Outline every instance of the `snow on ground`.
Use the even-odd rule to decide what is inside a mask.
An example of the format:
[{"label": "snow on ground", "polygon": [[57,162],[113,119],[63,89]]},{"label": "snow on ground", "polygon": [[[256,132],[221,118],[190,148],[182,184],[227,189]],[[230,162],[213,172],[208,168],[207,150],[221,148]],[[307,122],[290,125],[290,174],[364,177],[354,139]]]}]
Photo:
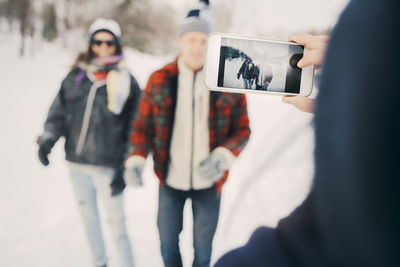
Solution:
[{"label": "snow on ground", "polygon": [[[51,154],[49,168],[42,167],[37,158],[36,138],[41,131],[49,106],[70,66],[76,54],[56,46],[44,43],[34,55],[22,59],[17,56],[18,38],[12,35],[1,33],[0,38],[0,78],[1,82],[0,99],[2,131],[0,141],[1,152],[0,185],[0,266],[76,267],[91,266],[88,246],[70,184],[63,151],[63,141],[58,142]],[[313,135],[311,127],[312,115],[299,112],[292,107],[281,103],[279,96],[249,95],[248,99],[252,133],[251,140],[234,167],[223,192],[220,221],[214,243],[214,260],[231,248],[244,244],[253,230],[260,225],[274,226],[280,218],[286,215],[302,201],[309,189],[312,172]],[[153,173],[150,160],[144,173],[145,187],[138,189],[127,189],[125,197],[128,228],[138,266],[162,267],[156,223],[158,185]],[[162,59],[139,53],[129,49],[127,53],[128,64],[142,87],[145,85],[148,75],[172,58]],[[193,256],[191,229],[192,223],[187,203],[185,211],[185,224],[181,239],[181,248],[185,266],[190,266]],[[111,246],[110,251],[112,263],[113,251]],[[142,62],[142,67],[138,67],[136,62]]]},{"label": "snow on ground", "polygon": [[[91,267],[89,249],[70,183],[63,150],[63,141],[57,142],[50,157],[50,167],[42,167],[37,158],[36,137],[41,133],[46,114],[63,78],[73,62],[76,52],[63,49],[57,45],[34,43],[35,54],[22,59],[18,57],[19,40],[16,36],[0,32],[0,121],[2,128],[0,138],[0,266],[15,267]],[[230,249],[244,244],[256,227],[263,225],[275,226],[279,219],[290,213],[304,198],[309,190],[313,173],[313,144],[312,115],[299,112],[294,107],[281,103],[279,96],[257,95],[248,95],[248,107],[252,132],[250,142],[232,169],[230,177],[223,190],[220,219],[214,242],[213,261]],[[287,39],[290,32],[322,31],[332,27],[340,11],[349,0],[328,1],[312,0],[262,1],[252,0],[244,5],[242,1],[214,0],[227,7],[232,16],[229,32],[257,37]],[[149,161],[144,172],[145,186],[139,189],[126,189],[125,199],[128,229],[138,267],[162,267],[156,223],[158,186],[152,170],[152,162]],[[128,48],[126,54],[128,65],[141,87],[145,86],[148,76],[172,57],[161,58],[143,54]],[[181,238],[181,249],[185,266],[191,266],[193,255],[191,230],[193,226],[188,202],[185,209],[185,223]],[[174,5],[187,9],[198,0],[185,1],[173,0]],[[115,267],[112,246],[109,250],[111,267]],[[106,232],[106,242],[110,238]]]}]

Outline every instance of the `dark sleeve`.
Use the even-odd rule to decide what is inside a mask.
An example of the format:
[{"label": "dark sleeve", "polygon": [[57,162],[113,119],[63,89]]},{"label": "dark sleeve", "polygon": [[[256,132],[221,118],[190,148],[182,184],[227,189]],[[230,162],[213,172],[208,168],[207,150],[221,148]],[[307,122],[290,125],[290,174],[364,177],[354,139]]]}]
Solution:
[{"label": "dark sleeve", "polygon": [[50,135],[54,142],[58,140],[60,137],[65,135],[65,113],[64,88],[64,80],[61,87],[52,103],[45,122],[44,127],[44,131],[46,135]]},{"label": "dark sleeve", "polygon": [[400,259],[398,255],[398,241],[400,237],[400,193],[400,166],[399,162],[400,140],[400,92],[399,87],[400,81],[399,68],[400,56],[398,43],[395,38],[400,34],[398,9],[400,4],[398,0],[354,0],[344,12],[332,35],[321,80],[320,92],[317,100],[315,121],[316,133],[316,171],[315,176],[316,214],[328,254],[336,257],[339,266],[400,266]]},{"label": "dark sleeve", "polygon": [[273,78],[273,75],[272,66],[268,64],[266,67],[268,71],[267,74],[268,72],[267,80],[270,84]]},{"label": "dark sleeve", "polygon": [[132,123],[133,130],[129,137],[129,156],[133,155],[137,155],[141,156],[145,158],[150,151],[152,143],[154,131],[153,114],[153,107],[154,109],[152,93],[153,80],[161,79],[154,72],[150,77],[147,83],[146,87],[142,93],[137,109],[137,113]]},{"label": "dark sleeve", "polygon": [[131,78],[131,89],[129,98],[126,107],[127,117],[126,119],[128,123],[128,128],[126,132],[126,149],[124,155],[124,159],[128,156],[130,144],[129,143],[129,139],[133,131],[133,120],[134,120],[137,113],[139,103],[141,96],[141,90],[136,80],[132,75]]},{"label": "dark sleeve", "polygon": [[238,74],[240,78],[240,73],[241,75],[244,71],[245,67],[245,63],[243,61],[241,68],[240,67]]},{"label": "dark sleeve", "polygon": [[259,68],[256,66],[255,65],[252,77],[252,79],[256,79],[257,82],[258,80]]},{"label": "dark sleeve", "polygon": [[315,267],[326,266],[322,260],[321,252],[315,241],[318,237],[312,215],[313,209],[313,193],[311,192],[301,205],[297,208],[287,217],[280,221],[277,228],[261,227],[255,230],[248,241],[245,245],[230,252],[225,255],[217,262],[216,267],[245,267],[249,266],[266,267],[283,267],[300,266]]},{"label": "dark sleeve", "polygon": [[278,233],[276,229],[265,227],[259,227],[252,235],[247,244],[242,247],[232,250],[220,258],[215,265],[215,267],[292,267],[282,247],[280,246]]},{"label": "dark sleeve", "polygon": [[400,148],[400,121],[398,100],[400,96],[398,86],[400,82],[397,65],[400,59],[397,45],[392,38],[398,34],[397,20],[398,1],[353,0],[346,8],[332,34],[325,60],[319,93],[316,104],[315,127],[316,131],[315,160],[315,175],[313,189],[306,201],[289,216],[280,222],[278,228],[282,241],[291,253],[304,266],[400,266],[398,251],[400,216],[398,205],[400,201],[399,189],[400,166],[397,159]]},{"label": "dark sleeve", "polygon": [[136,80],[132,75],[131,78],[131,87],[130,106],[131,104],[130,113],[130,120],[131,122],[134,118],[137,112],[138,106],[140,100],[141,94],[141,90]]}]

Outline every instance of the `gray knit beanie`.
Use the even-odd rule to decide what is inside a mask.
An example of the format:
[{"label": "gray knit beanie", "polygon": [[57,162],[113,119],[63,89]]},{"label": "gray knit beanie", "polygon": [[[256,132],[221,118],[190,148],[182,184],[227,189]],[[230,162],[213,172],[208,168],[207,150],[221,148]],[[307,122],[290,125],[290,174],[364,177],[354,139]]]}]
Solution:
[{"label": "gray knit beanie", "polygon": [[211,33],[214,29],[214,25],[213,18],[211,12],[211,11],[208,6],[202,6],[202,7],[195,9],[190,10],[187,15],[181,27],[179,32],[179,36],[181,36],[186,33],[189,32],[203,32],[207,34]]}]

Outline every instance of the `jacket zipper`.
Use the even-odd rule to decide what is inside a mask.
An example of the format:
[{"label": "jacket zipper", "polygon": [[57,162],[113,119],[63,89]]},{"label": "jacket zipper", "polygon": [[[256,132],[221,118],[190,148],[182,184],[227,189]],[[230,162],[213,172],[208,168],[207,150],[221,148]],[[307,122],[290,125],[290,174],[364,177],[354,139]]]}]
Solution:
[{"label": "jacket zipper", "polygon": [[194,138],[195,128],[194,130],[195,122],[195,88],[196,74],[195,72],[193,76],[192,93],[192,134],[191,158],[191,163],[190,182],[190,188],[192,191],[193,187],[193,172],[194,150]]},{"label": "jacket zipper", "polygon": [[76,155],[80,155],[82,152],[84,144],[87,134],[89,126],[91,114],[92,114],[93,106],[97,89],[106,84],[105,80],[100,82],[93,83],[93,84],[90,88],[89,94],[84,113],[84,116],[80,133],[75,151]]}]

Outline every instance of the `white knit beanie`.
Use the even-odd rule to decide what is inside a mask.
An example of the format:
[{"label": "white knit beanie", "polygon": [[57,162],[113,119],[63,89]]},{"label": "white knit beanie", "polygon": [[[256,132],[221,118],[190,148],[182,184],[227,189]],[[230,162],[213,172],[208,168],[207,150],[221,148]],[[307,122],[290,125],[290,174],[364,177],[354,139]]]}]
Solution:
[{"label": "white knit beanie", "polygon": [[116,21],[109,19],[102,18],[98,18],[93,22],[89,28],[88,33],[89,37],[89,41],[91,41],[93,37],[97,32],[101,31],[105,31],[109,32],[114,35],[115,38],[118,43],[120,43],[121,37],[121,29],[119,25]]}]

